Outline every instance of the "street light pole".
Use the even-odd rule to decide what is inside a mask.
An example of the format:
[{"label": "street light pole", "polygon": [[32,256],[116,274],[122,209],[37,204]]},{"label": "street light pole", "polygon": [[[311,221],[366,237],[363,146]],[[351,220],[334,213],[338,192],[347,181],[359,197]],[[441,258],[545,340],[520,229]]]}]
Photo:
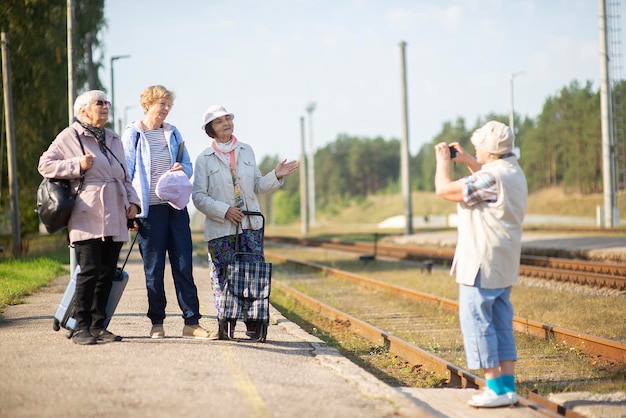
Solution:
[{"label": "street light pole", "polygon": [[308,180],[309,192],[308,198],[309,200],[309,216],[310,226],[312,227],[316,225],[315,198],[315,185],[314,162],[314,156],[315,154],[313,140],[313,127],[312,114],[316,107],[316,102],[310,102],[306,109],[309,115],[309,139],[310,145],[308,166],[309,174]]},{"label": "street light pole", "polygon": [[300,118],[301,134],[301,143],[300,170],[299,168],[300,176],[300,200],[301,232],[302,236],[306,236],[308,233],[308,202],[307,181],[306,183],[307,175],[306,148],[305,145],[305,119],[302,115]]},{"label": "street light pole", "polygon": [[129,55],[119,55],[117,56],[113,56],[110,58],[110,62],[111,92],[111,103],[112,103],[111,107],[112,123],[113,129],[115,132],[115,126],[116,122],[115,115],[115,98],[114,75],[114,61],[121,59],[128,58],[131,56]]},{"label": "street light pole", "polygon": [[509,105],[510,109],[509,116],[509,127],[515,136],[514,117],[514,78],[525,73],[522,71],[517,71],[519,72],[510,73],[510,90]]},{"label": "street light pole", "polygon": [[124,128],[127,126],[127,122],[128,116],[127,117],[128,110],[137,107],[133,105],[128,105],[124,107],[124,113],[123,124],[122,128]]}]

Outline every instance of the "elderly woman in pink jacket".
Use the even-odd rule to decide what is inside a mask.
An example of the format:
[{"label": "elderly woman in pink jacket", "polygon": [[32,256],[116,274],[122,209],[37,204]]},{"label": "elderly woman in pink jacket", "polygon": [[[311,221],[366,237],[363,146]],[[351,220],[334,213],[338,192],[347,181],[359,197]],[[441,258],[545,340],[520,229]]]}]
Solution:
[{"label": "elderly woman in pink jacket", "polygon": [[121,247],[128,239],[127,219],[133,219],[140,212],[139,199],[128,177],[123,147],[119,136],[114,132],[104,128],[108,118],[111,105],[103,91],[91,90],[77,96],[74,105],[74,112],[77,120],[58,134],[47,150],[40,157],[38,170],[43,177],[71,179],[74,187],[78,187],[79,181],[83,177],[83,184],[78,194],[68,225],[69,240],[76,252],[77,263],[80,267],[76,282],[75,301],[77,328],[72,337],[72,342],[83,345],[91,345],[101,341],[109,342],[120,341],[121,337],[113,334],[104,328],[105,310],[115,273]]}]

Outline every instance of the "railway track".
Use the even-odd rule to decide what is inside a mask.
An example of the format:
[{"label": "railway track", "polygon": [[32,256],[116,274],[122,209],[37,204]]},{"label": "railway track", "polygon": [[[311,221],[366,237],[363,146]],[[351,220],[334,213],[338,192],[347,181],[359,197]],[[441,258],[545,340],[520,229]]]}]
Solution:
[{"label": "railway track", "polygon": [[[444,377],[446,384],[455,387],[481,387],[485,384],[481,377],[463,369],[455,359],[462,357],[462,341],[458,340],[459,328],[449,325],[450,317],[457,317],[458,305],[455,301],[415,291],[319,264],[291,259],[285,256],[285,251],[276,252],[266,249],[266,257],[281,264],[295,266],[310,273],[287,272],[284,279],[278,267],[274,287],[331,321],[340,321],[375,345],[380,346],[411,364],[420,365]],[[515,317],[515,329],[530,339],[563,343],[593,358],[600,358],[622,365],[626,364],[626,347],[618,342],[522,318]],[[518,370],[532,370],[541,379],[552,380],[555,385],[566,384],[585,378],[567,370],[555,370],[559,354],[550,353],[528,355],[522,347]],[[551,416],[577,416],[530,390],[523,404]],[[429,312],[448,311],[448,316],[443,315],[442,319],[422,318],[423,313],[407,312],[393,301],[407,300],[409,305],[430,305]],[[362,308],[351,312],[340,308],[346,295]],[[422,330],[427,336],[420,339],[405,332],[407,317],[409,325]],[[378,307],[370,300],[379,298],[382,292],[389,295],[383,305]],[[336,284],[337,278],[352,282],[355,287],[350,290]],[[310,289],[316,289],[317,295],[295,289],[302,283]],[[565,369],[577,369],[579,364],[565,363]],[[428,334],[429,329],[437,333],[436,338]],[[329,291],[322,282],[332,283]],[[435,348],[433,341],[444,341]],[[357,288],[368,289],[361,292]],[[440,308],[432,310],[432,305]],[[446,333],[455,335],[450,337]]]},{"label": "railway track", "polygon": [[[594,286],[626,291],[626,264],[609,263],[521,254],[520,276],[584,285]],[[349,242],[308,238],[299,238],[275,236],[267,236],[266,240],[273,242],[330,249],[360,253],[365,253],[373,257],[377,256],[424,263],[428,264],[450,265],[454,254],[454,249],[381,244],[355,241]]]},{"label": "railway track", "polygon": [[[484,379],[418,347],[385,331],[338,310],[304,294],[279,281],[274,280],[273,285],[308,308],[331,321],[338,321],[348,325],[351,331],[359,335],[374,344],[384,346],[388,352],[403,359],[413,365],[419,365],[445,377],[449,387],[472,388],[483,388],[485,384]],[[583,418],[580,414],[533,392],[528,392],[527,397],[519,396],[519,403],[525,407],[532,409],[545,416],[554,418],[558,417]]]},{"label": "railway track", "polygon": [[[564,343],[579,350],[583,353],[590,356],[621,364],[626,364],[626,346],[617,341],[597,337],[584,333],[516,316],[513,324],[514,330],[543,340],[553,339]],[[315,263],[292,259],[274,252],[266,251],[266,256],[275,260],[279,260],[286,263],[290,263],[316,270],[325,274],[350,279],[360,286],[365,286],[389,292],[394,295],[408,300],[440,307],[450,312],[458,313],[458,301],[420,292],[362,276],[346,271]]]},{"label": "railway track", "polygon": [[[484,388],[485,382],[483,378],[459,367],[448,361],[416,346],[394,335],[311,297],[291,287],[279,280],[273,280],[273,286],[324,318],[331,321],[337,321],[348,327],[350,331],[361,336],[375,345],[384,346],[389,353],[398,357],[413,365],[418,365],[445,377],[448,387],[471,388]],[[519,403],[525,407],[532,409],[547,417],[558,417],[583,418],[578,413],[552,401],[545,397],[531,391],[525,396],[520,396]]]}]

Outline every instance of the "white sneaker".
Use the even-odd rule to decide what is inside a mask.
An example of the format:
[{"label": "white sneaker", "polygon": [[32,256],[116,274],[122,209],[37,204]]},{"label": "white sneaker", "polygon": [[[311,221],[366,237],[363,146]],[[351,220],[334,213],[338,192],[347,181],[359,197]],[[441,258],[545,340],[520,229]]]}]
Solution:
[{"label": "white sneaker", "polygon": [[509,398],[511,405],[514,405],[518,403],[519,402],[518,397],[519,396],[515,393],[517,392],[507,392],[506,395]]},{"label": "white sneaker", "polygon": [[507,406],[512,404],[512,399],[507,395],[509,394],[497,395],[492,389],[486,388],[479,394],[475,395],[468,401],[468,405],[476,407],[491,408],[498,407]]}]

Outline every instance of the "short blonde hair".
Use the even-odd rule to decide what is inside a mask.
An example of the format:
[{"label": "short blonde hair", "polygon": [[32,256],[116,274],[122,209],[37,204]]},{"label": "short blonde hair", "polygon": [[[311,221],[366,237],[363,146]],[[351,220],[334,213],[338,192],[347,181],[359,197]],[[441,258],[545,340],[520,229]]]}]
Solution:
[{"label": "short blonde hair", "polygon": [[141,94],[140,97],[140,103],[145,113],[150,106],[158,100],[163,99],[167,100],[171,106],[173,106],[174,98],[174,93],[168,90],[162,85],[155,85],[147,87]]},{"label": "short blonde hair", "polygon": [[75,100],[73,110],[74,108],[74,115],[76,119],[82,122],[88,122],[83,120],[82,119],[81,109],[87,109],[93,102],[97,100],[101,100],[106,101],[107,97],[103,91],[99,90],[89,90],[79,95]]}]

